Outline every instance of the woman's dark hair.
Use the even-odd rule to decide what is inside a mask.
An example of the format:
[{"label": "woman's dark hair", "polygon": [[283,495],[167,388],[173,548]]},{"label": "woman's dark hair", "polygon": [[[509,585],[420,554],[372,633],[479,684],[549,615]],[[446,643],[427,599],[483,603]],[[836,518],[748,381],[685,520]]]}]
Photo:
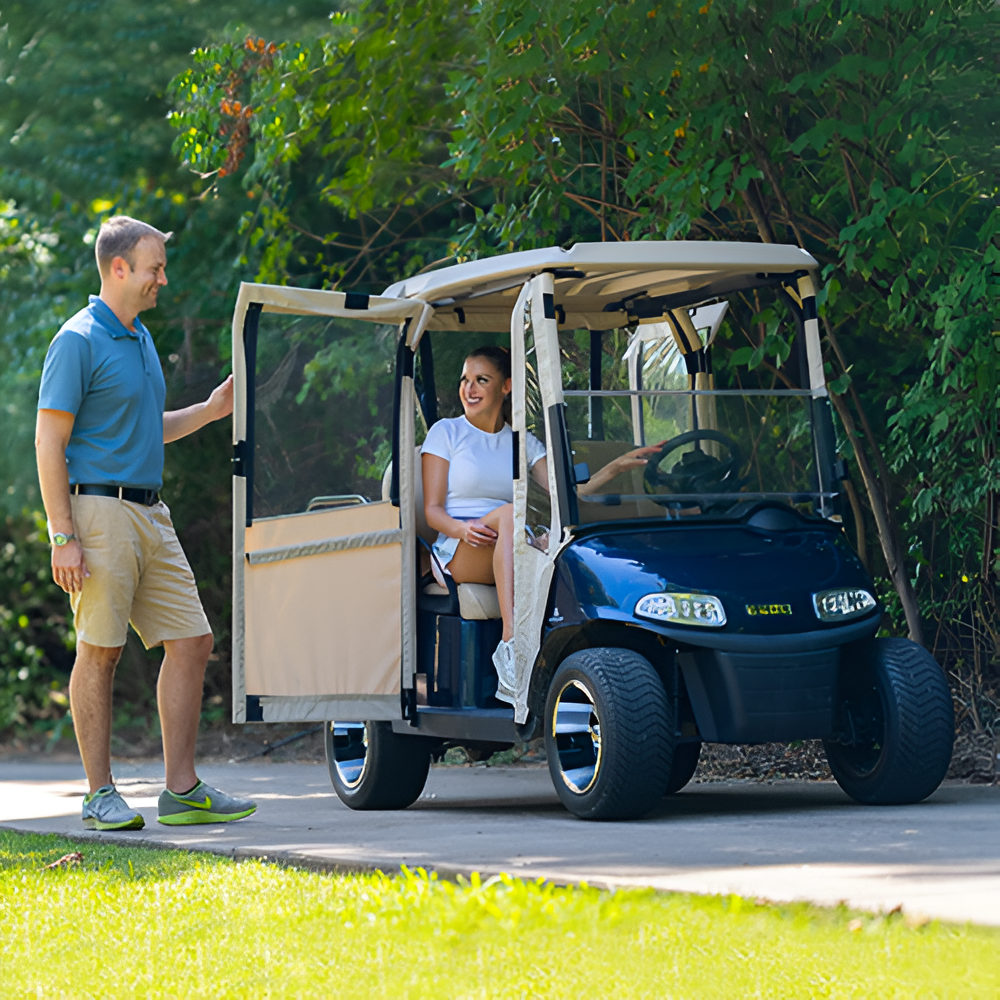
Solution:
[{"label": "woman's dark hair", "polygon": [[[484,345],[472,351],[465,359],[481,358],[489,361],[504,382],[512,377],[511,359],[509,349],[491,345]],[[512,423],[512,414],[511,393],[505,397],[501,411],[504,422],[508,424]]]}]

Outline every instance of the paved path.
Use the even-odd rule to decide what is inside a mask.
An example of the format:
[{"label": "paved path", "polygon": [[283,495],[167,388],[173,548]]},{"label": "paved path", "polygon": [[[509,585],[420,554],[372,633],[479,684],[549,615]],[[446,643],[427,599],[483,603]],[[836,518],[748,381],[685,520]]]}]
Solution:
[{"label": "paved path", "polygon": [[[255,816],[235,824],[172,829],[156,824],[156,797],[162,787],[162,772],[153,765],[117,766],[120,791],[147,817],[146,829],[116,837],[243,856],[262,856],[321,866],[398,868],[400,864],[433,868],[444,874],[506,871],[523,876],[607,886],[644,885],[659,889],[835,903],[841,900],[860,909],[890,910],[901,904],[907,912],[956,921],[1000,925],[1000,787],[944,786],[925,803],[910,807],[871,808],[854,805],[833,783],[721,784],[694,785],[664,802],[649,819],[630,823],[584,823],[559,807],[546,768],[434,768],[422,798],[406,812],[355,814],[338,802],[323,765],[261,764],[203,766],[203,779],[235,793],[252,795],[260,804]],[[83,772],[78,766],[54,764],[0,764],[0,823],[19,829],[87,836],[79,822]]]}]

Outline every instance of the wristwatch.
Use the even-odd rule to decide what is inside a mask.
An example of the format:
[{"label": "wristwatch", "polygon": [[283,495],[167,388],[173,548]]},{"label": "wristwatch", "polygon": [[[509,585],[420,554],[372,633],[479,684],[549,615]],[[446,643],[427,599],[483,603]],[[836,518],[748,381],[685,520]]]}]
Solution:
[{"label": "wristwatch", "polygon": [[50,535],[51,544],[57,547],[61,547],[64,546],[76,538],[75,534],[68,534],[60,532],[51,533]]}]

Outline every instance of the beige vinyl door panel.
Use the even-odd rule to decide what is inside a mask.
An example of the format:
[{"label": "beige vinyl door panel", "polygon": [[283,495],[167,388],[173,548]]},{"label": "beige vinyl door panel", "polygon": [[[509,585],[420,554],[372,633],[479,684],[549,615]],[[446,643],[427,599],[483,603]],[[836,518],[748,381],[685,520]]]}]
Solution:
[{"label": "beige vinyl door panel", "polygon": [[308,697],[329,696],[398,695],[400,688],[400,623],[402,534],[397,509],[385,502],[264,520],[246,529],[246,567],[244,573],[245,636],[244,671],[247,692],[260,696]]}]

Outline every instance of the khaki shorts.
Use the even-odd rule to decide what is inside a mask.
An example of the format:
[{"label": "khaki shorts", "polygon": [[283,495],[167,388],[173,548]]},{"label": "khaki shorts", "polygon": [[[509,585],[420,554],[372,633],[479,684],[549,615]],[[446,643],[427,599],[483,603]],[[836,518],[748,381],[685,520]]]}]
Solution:
[{"label": "khaki shorts", "polygon": [[77,639],[96,646],[115,647],[124,646],[130,622],[148,649],[168,640],[191,638],[212,633],[198,594],[195,579],[171,522],[169,509],[162,502],[150,507],[110,497],[74,494],[71,499],[75,533],[81,544],[89,574],[81,590],[70,595]]}]

